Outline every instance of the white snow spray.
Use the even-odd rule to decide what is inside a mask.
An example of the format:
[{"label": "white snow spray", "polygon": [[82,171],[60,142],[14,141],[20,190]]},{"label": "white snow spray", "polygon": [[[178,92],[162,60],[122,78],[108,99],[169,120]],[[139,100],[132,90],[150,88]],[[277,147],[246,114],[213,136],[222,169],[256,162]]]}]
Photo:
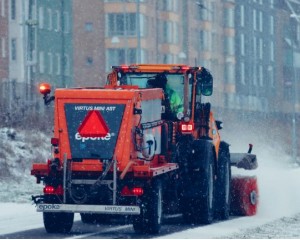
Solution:
[{"label": "white snow spray", "polygon": [[291,147],[288,141],[291,136],[289,127],[283,129],[281,125],[274,125],[266,123],[243,125],[236,123],[230,123],[230,128],[225,127],[221,132],[222,139],[229,143],[231,152],[240,152],[247,151],[249,142],[254,145],[252,153],[257,155],[258,163],[258,169],[253,171],[249,171],[232,168],[232,173],[235,174],[257,176],[259,191],[259,204],[257,216],[263,218],[277,218],[294,214],[300,212],[300,168],[294,164],[289,154],[287,154]]}]

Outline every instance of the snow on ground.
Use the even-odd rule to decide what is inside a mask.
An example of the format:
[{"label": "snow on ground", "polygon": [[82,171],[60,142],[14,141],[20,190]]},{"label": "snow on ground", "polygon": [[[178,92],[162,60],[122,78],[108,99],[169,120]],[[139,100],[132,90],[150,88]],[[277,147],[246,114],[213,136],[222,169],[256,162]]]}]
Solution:
[{"label": "snow on ground", "polygon": [[2,235],[22,231],[28,230],[36,228],[43,228],[43,223],[42,214],[37,212],[36,211],[34,205],[27,203],[19,204],[21,203],[0,203],[1,212],[0,219],[0,235]]},{"label": "snow on ground", "polygon": [[33,162],[45,162],[49,158],[50,150],[49,137],[42,133],[32,130],[32,131],[8,128],[0,128],[0,202],[16,202],[20,203],[25,202],[31,202],[31,195],[34,194],[41,193],[42,185],[36,185],[34,177],[30,175],[31,166]]},{"label": "snow on ground", "polygon": [[[229,221],[219,222],[205,227],[201,226],[184,231],[165,236],[162,238],[172,238],[176,239],[185,238],[294,238],[300,238],[300,168],[291,161],[290,157],[284,153],[284,146],[278,144],[272,139],[267,139],[263,136],[253,132],[243,136],[236,137],[225,132],[226,140],[231,143],[231,152],[238,152],[245,151],[249,141],[255,144],[253,151],[258,157],[259,166],[257,170],[253,171],[244,171],[233,168],[233,174],[253,175],[257,175],[260,195],[258,212],[256,216],[250,217],[233,218]],[[0,132],[0,203],[1,212],[0,217],[0,234],[7,234],[12,232],[25,230],[35,228],[43,227],[42,218],[42,214],[36,212],[34,207],[31,203],[31,195],[41,193],[42,185],[36,185],[34,177],[30,176],[30,169],[32,162],[44,162],[49,156],[49,138],[43,134],[32,132],[2,128]],[[10,134],[16,131],[16,136]]]}]

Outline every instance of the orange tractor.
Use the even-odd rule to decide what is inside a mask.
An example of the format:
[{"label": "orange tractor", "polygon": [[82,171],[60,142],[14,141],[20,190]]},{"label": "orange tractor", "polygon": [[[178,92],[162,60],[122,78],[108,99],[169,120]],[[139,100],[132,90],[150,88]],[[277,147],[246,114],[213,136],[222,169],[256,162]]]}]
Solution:
[{"label": "orange tractor", "polygon": [[193,223],[212,223],[214,219],[228,219],[231,213],[247,215],[255,215],[257,207],[257,189],[256,178],[232,178],[231,173],[231,165],[251,170],[257,167],[256,157],[250,150],[246,153],[229,154],[229,145],[220,139],[221,122],[215,120],[209,103],[202,103],[201,96],[211,96],[213,89],[213,78],[209,71],[202,67],[192,67],[185,65],[166,65],[143,64],[139,65],[113,66],[105,87],[86,88],[56,89],[54,96],[50,96],[50,84],[40,84],[40,91],[47,106],[53,100],[55,105],[54,120],[54,135],[51,139],[53,157],[45,163],[33,163],[31,174],[36,177],[37,183],[44,182],[43,195],[32,197],[37,206],[37,211],[43,212],[44,225],[47,232],[69,232],[73,226],[74,213],[80,213],[82,221],[86,223],[106,221],[108,216],[126,215],[133,225],[135,231],[141,233],[158,233],[164,218],[168,214],[181,214],[186,221]]}]

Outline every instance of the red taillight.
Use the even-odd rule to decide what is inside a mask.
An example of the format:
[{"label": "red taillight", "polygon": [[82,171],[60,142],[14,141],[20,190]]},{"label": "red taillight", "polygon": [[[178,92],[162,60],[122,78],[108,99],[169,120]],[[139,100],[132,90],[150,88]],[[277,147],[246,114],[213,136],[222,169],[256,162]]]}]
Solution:
[{"label": "red taillight", "polygon": [[59,144],[59,139],[57,138],[51,138],[51,144],[54,146],[58,146]]},{"label": "red taillight", "polygon": [[52,186],[46,186],[44,189],[44,194],[54,194],[55,190],[56,189]]},{"label": "red taillight", "polygon": [[123,196],[139,196],[143,195],[144,191],[143,188],[139,187],[135,187],[130,189],[130,188],[127,187],[129,186],[126,186],[122,189],[121,194]]},{"label": "red taillight", "polygon": [[180,126],[181,133],[182,132],[184,132],[188,133],[193,131],[194,129],[194,124],[192,123],[182,123]]},{"label": "red taillight", "polygon": [[56,187],[55,189],[53,186],[47,185],[49,186],[45,186],[44,189],[44,194],[52,195],[53,194],[59,195],[63,195],[63,189],[62,185],[58,185],[57,189]]},{"label": "red taillight", "polygon": [[143,192],[143,188],[139,187],[136,187],[132,189],[132,191],[135,196],[139,196],[143,195],[144,191]]}]

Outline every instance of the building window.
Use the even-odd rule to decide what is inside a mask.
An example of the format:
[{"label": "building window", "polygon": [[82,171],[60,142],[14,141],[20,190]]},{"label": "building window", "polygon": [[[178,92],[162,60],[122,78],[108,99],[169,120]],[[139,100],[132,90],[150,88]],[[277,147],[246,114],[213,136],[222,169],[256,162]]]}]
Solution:
[{"label": "building window", "polygon": [[225,37],[225,40],[224,45],[225,43],[224,49],[224,53],[228,55],[234,55],[234,38],[232,37]]},{"label": "building window", "polygon": [[259,80],[260,86],[263,86],[264,85],[263,80],[264,80],[263,77],[263,66],[261,65],[259,65]]},{"label": "building window", "polygon": [[259,41],[259,57],[262,61],[263,57],[263,39],[260,38]]},{"label": "building window", "polygon": [[270,45],[270,60],[273,61],[274,61],[274,44],[271,40]]},{"label": "building window", "polygon": [[60,31],[60,14],[58,10],[56,10],[55,13],[55,21],[56,19],[55,30],[56,32]]},{"label": "building window", "polygon": [[270,34],[273,35],[274,33],[274,17],[272,16],[270,16]]},{"label": "building window", "polygon": [[196,15],[198,19],[206,21],[212,21],[214,20],[215,4],[210,1],[200,0],[202,1],[197,1],[195,9],[196,11]]},{"label": "building window", "polygon": [[43,7],[39,7],[39,28],[42,29],[44,28],[44,11]]},{"label": "building window", "polygon": [[39,53],[39,71],[40,73],[44,73],[44,52],[42,51],[40,52]]},{"label": "building window", "polygon": [[178,10],[178,0],[171,0],[173,1],[167,0],[161,0],[159,1],[158,2],[158,9],[165,11],[172,11],[177,12]]},{"label": "building window", "polygon": [[[130,48],[129,50],[128,48],[127,56],[128,62],[137,62],[137,50],[134,48]],[[143,50],[142,52],[141,59],[143,59]]]},{"label": "building window", "polygon": [[271,87],[275,87],[274,78],[274,70],[272,66],[269,66],[268,69],[268,73],[270,84]]},{"label": "building window", "polygon": [[206,31],[200,31],[200,42],[199,46],[200,50],[208,51],[209,49],[210,43],[209,45],[210,41],[210,32]]},{"label": "building window", "polygon": [[147,35],[147,28],[148,30],[147,25],[148,27],[147,22],[147,17],[144,15],[140,14],[140,35],[143,37]]},{"label": "building window", "polygon": [[85,23],[85,31],[88,32],[92,32],[93,30],[93,23],[89,22]]},{"label": "building window", "polygon": [[244,5],[241,5],[240,8],[240,23],[241,27],[244,27],[245,25],[245,16]]},{"label": "building window", "polygon": [[16,0],[11,0],[11,20],[15,20],[16,18]]},{"label": "building window", "polygon": [[[125,49],[107,49],[106,54],[106,71],[109,71],[111,66],[115,65],[119,65],[124,63],[125,61],[126,63],[125,54]],[[137,56],[137,49],[135,48],[130,48],[128,49],[127,50],[127,62],[136,62]],[[144,52],[142,50],[141,53],[141,61],[145,61],[144,60],[146,57]]]},{"label": "building window", "polygon": [[253,85],[256,86],[257,84],[257,76],[258,78],[257,73],[257,64],[253,64],[252,67],[253,71],[252,72]]},{"label": "building window", "polygon": [[171,54],[162,54],[162,62],[165,64],[172,64],[173,62],[173,55]]},{"label": "building window", "polygon": [[257,39],[254,35],[253,40],[253,58],[256,59],[257,59],[257,48],[258,50],[257,45]]},{"label": "building window", "polygon": [[55,56],[56,54],[56,60],[57,66],[56,71],[57,69],[56,74],[59,75],[61,74],[61,58],[60,54],[56,53]]},{"label": "building window", "polygon": [[263,13],[261,10],[259,13],[259,29],[261,33],[263,30]]},{"label": "building window", "polygon": [[171,31],[169,26],[168,28],[168,24],[169,25],[167,21],[163,21],[163,25],[162,38],[162,42],[164,43],[168,43],[171,35],[170,32]]},{"label": "building window", "polygon": [[[136,35],[136,21],[137,21],[135,13],[131,13],[125,14],[121,13],[123,14],[108,14],[106,15],[107,23],[107,28],[106,26],[107,32],[107,36],[111,37],[114,36],[124,36],[125,34],[129,36],[133,36]],[[145,27],[145,21],[146,21],[143,15],[140,15],[141,27],[140,25],[141,30],[141,34],[142,36],[146,34]]]},{"label": "building window", "polygon": [[6,58],[6,43],[5,38],[1,38],[1,48],[2,52],[1,50],[2,54],[2,58]]},{"label": "building window", "polygon": [[297,41],[300,41],[300,28],[299,24],[297,24],[296,29],[296,35]]},{"label": "building window", "polygon": [[244,85],[246,84],[245,79],[245,64],[246,63],[242,62],[240,64],[240,76],[241,84]]},{"label": "building window", "polygon": [[257,16],[255,8],[253,11],[253,29],[256,30],[257,30]]},{"label": "building window", "polygon": [[17,41],[14,37],[11,41],[11,60],[13,61],[17,60]]},{"label": "building window", "polygon": [[241,55],[244,56],[245,54],[245,41],[244,34],[241,34],[240,37],[240,47]]},{"label": "building window", "polygon": [[53,72],[53,58],[52,53],[48,53],[48,70],[49,74],[52,74]]},{"label": "building window", "polygon": [[107,49],[106,60],[106,67],[107,67],[106,71],[109,71],[111,66],[118,65],[123,63],[126,62],[125,59],[125,49]]},{"label": "building window", "polygon": [[5,0],[1,0],[1,16],[4,17],[5,17]]},{"label": "building window", "polygon": [[52,30],[52,10],[51,9],[47,9],[47,13],[48,17],[47,16],[48,24],[48,30]]},{"label": "building window", "polygon": [[225,81],[228,83],[234,83],[235,81],[235,71],[234,64],[230,63],[226,63],[225,68]]},{"label": "building window", "polygon": [[234,26],[234,9],[232,8],[226,8],[225,11],[225,26],[228,27],[233,28]]}]

